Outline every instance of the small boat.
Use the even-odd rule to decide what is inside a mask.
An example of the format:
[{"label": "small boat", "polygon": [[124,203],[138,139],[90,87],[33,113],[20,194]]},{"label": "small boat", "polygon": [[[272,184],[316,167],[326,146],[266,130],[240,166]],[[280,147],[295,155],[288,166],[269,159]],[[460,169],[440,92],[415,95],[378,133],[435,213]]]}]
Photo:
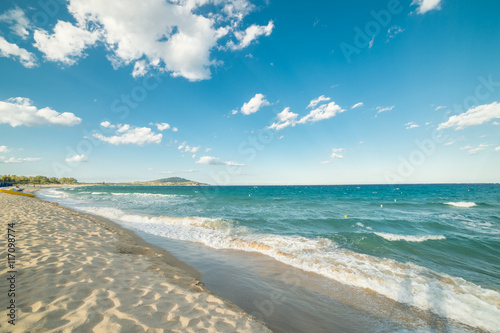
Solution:
[{"label": "small boat", "polygon": [[31,197],[35,197],[35,195],[34,194],[26,193],[14,190],[15,189],[3,190],[5,189],[0,189],[0,193],[4,193],[18,195]]}]

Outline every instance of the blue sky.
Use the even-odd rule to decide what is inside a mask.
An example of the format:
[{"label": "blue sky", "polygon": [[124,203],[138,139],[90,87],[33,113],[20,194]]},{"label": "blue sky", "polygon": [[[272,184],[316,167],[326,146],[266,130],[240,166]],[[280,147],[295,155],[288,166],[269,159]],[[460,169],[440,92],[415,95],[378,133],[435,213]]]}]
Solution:
[{"label": "blue sky", "polygon": [[429,0],[401,1],[310,1],[306,3],[277,0],[151,0],[145,1],[49,0],[33,1],[2,1],[0,9],[0,174],[38,175],[76,178],[81,181],[136,181],[178,176],[212,184],[336,184],[458,182],[499,182],[500,148],[500,3],[495,1]]}]

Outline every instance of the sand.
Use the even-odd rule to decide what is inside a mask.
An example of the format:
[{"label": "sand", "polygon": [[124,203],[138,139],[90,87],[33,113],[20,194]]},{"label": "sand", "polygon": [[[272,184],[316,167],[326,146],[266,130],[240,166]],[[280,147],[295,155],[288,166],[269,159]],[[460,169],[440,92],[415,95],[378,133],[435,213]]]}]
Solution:
[{"label": "sand", "polygon": [[[7,244],[4,240],[0,246],[0,287],[0,332],[271,332],[264,324],[229,302],[211,293],[196,278],[195,272],[187,273],[185,267],[165,252],[142,241],[132,233],[107,220],[72,210],[54,203],[49,203],[38,199],[0,193],[0,219],[2,223],[2,239],[7,240],[7,223],[15,223],[15,273],[9,273],[7,258]],[[7,309],[11,300],[15,301],[15,326],[9,323],[11,310]],[[14,286],[14,296],[8,294],[8,290]],[[7,280],[14,274],[16,280]]]}]

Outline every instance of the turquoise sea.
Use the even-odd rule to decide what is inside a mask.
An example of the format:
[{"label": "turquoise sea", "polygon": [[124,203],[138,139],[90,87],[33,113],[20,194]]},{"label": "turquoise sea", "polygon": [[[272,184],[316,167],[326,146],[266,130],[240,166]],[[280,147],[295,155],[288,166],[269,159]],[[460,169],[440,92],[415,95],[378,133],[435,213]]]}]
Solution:
[{"label": "turquoise sea", "polygon": [[195,242],[214,249],[230,249],[261,253],[278,261],[306,272],[311,272],[348,286],[370,291],[394,301],[421,309],[478,330],[496,332],[500,331],[500,184],[457,184],[453,185],[404,185],[292,186],[172,187],[144,186],[89,186],[43,190],[41,197],[82,211],[104,216],[143,233],[181,241]]}]

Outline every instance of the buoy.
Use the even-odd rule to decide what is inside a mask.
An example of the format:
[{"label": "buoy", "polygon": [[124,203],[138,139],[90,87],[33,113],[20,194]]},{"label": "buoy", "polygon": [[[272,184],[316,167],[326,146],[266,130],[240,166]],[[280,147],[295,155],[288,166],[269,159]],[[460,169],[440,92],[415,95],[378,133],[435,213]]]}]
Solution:
[{"label": "buoy", "polygon": [[382,208],[383,206],[381,203],[380,207]]},{"label": "buoy", "polygon": [[347,215],[345,215],[345,218],[347,218]]}]

